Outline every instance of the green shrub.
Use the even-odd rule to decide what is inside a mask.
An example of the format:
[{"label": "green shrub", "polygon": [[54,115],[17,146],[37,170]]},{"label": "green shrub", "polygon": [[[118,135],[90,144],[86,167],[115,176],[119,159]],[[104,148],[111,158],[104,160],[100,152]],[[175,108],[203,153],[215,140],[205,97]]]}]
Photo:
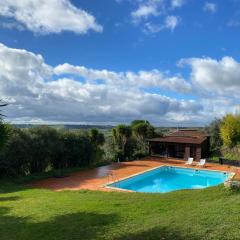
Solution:
[{"label": "green shrub", "polygon": [[240,140],[240,116],[238,115],[228,114],[223,118],[220,129],[221,137],[225,146],[230,147],[232,147],[236,145]]},{"label": "green shrub", "polygon": [[206,128],[206,132],[211,136],[210,141],[210,147],[211,151],[215,152],[219,152],[220,149],[223,144],[222,138],[221,137],[220,130],[222,122],[222,120],[220,119],[216,119],[210,123]]},{"label": "green shrub", "polygon": [[112,155],[114,160],[126,161],[144,157],[148,155],[148,149],[147,138],[151,138],[156,136],[155,128],[146,120],[134,120],[130,126],[125,125],[121,124],[115,127],[112,131],[112,142],[108,142],[109,146],[107,148],[109,153],[113,153]]},{"label": "green shrub", "polygon": [[103,151],[100,146],[104,141],[103,137],[100,133],[97,141],[94,141],[91,134],[84,133],[77,131],[62,131],[49,127],[44,126],[24,130],[20,129],[12,129],[5,147],[0,153],[0,175],[6,175],[10,176],[21,175],[25,175],[44,172],[55,169],[71,168],[91,165],[91,164],[102,160],[103,156]]}]

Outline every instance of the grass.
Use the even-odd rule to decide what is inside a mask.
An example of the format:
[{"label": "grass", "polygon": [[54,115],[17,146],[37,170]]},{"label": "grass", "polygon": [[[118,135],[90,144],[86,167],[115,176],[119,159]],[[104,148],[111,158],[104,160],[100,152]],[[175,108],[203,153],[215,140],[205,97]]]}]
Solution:
[{"label": "grass", "polygon": [[118,240],[141,239],[155,239],[196,240],[203,239],[210,240],[239,239],[240,220],[240,194],[226,191],[223,186],[200,190],[179,191],[166,194],[154,194],[105,192],[89,191],[72,191],[54,192],[49,190],[33,189],[23,185],[1,180],[0,183],[0,240],[13,240],[17,239],[22,240],[48,240],[82,239],[86,240],[95,239],[114,239]]}]

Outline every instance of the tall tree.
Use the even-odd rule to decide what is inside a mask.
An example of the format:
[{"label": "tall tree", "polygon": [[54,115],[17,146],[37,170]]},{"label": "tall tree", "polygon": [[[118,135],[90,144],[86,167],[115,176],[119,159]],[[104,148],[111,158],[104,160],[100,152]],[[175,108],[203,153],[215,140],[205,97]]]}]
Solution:
[{"label": "tall tree", "polygon": [[132,127],[141,123],[145,123],[149,125],[150,125],[150,122],[146,120],[142,120],[136,119],[138,120],[133,120],[131,123],[131,127]]},{"label": "tall tree", "polygon": [[99,130],[95,128],[94,128],[90,130],[90,138],[91,142],[97,146],[102,146],[105,142],[105,138],[103,133],[99,132]]},{"label": "tall tree", "polygon": [[147,152],[147,148],[146,139],[148,138],[152,138],[154,135],[155,130],[153,126],[147,121],[143,120],[136,120],[131,123],[131,127],[134,135],[136,138],[137,139],[140,150],[146,153]]},{"label": "tall tree", "polygon": [[223,143],[220,132],[220,130],[222,123],[222,119],[214,119],[206,128],[206,130],[211,137],[210,140],[211,150],[219,150]]},{"label": "tall tree", "polygon": [[221,137],[225,146],[229,147],[233,147],[234,146],[239,142],[240,142],[240,115],[227,114],[223,119],[222,122],[220,129]]},{"label": "tall tree", "polygon": [[132,132],[131,127],[123,124],[121,124],[117,126],[112,130],[112,133],[115,144],[116,145],[120,148],[123,154],[123,156],[126,156],[126,145],[127,143],[130,139],[132,135]]},{"label": "tall tree", "polygon": [[[1,98],[0,100],[0,108],[5,107],[3,106],[7,106],[7,104],[2,102]],[[3,116],[5,115],[1,114],[1,108],[0,110],[0,121],[1,121]]]},{"label": "tall tree", "polygon": [[[2,122],[2,117],[5,116],[1,114],[1,109],[0,111],[0,150],[1,150],[5,143],[6,143],[8,135],[8,126]],[[0,102],[0,108],[1,108],[7,105],[6,103],[2,103],[1,99]]]}]

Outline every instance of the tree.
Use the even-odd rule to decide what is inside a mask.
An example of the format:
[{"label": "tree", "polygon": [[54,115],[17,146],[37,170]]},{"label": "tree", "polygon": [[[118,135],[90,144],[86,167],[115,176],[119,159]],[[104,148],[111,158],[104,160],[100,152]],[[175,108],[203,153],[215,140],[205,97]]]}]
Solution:
[{"label": "tree", "polygon": [[105,137],[103,133],[99,132],[99,130],[95,128],[94,128],[90,130],[90,142],[91,142],[94,149],[94,160],[98,162],[101,161],[104,155],[104,151],[102,147],[104,145],[105,141]]},{"label": "tree", "polygon": [[98,129],[94,128],[90,130],[90,138],[91,142],[97,146],[101,146],[105,143],[105,139],[104,134],[99,132]]},{"label": "tree", "polygon": [[[0,150],[2,149],[6,142],[7,141],[9,132],[8,131],[8,127],[5,123],[4,125],[2,118],[4,115],[1,114],[1,109],[0,111]],[[6,103],[2,103],[1,99],[0,102],[0,108],[1,108],[7,105]]]},{"label": "tree", "polygon": [[0,120],[0,150],[2,150],[2,149],[6,143],[8,139],[9,135],[9,127],[8,125],[4,123]]},{"label": "tree", "polygon": [[131,127],[135,127],[133,126],[137,125],[141,123],[145,123],[149,125],[150,125],[150,122],[146,120],[133,120],[131,123]]},{"label": "tree", "polygon": [[102,133],[92,132],[92,134],[77,130],[72,131],[60,130],[45,126],[40,127],[36,127],[28,129],[11,128],[9,138],[5,147],[0,153],[0,175],[16,176],[17,175],[26,175],[36,173],[40,173],[51,170],[58,170],[58,174],[54,176],[60,177],[64,176],[64,169],[92,165],[90,164],[102,161],[103,151],[100,145],[103,144],[103,138]]},{"label": "tree", "polygon": [[30,166],[32,159],[31,152],[30,135],[28,131],[15,128],[11,128],[11,129],[8,141],[6,146],[2,152],[2,156],[0,159],[0,175],[12,176],[21,175],[26,175],[31,173],[30,170]]},{"label": "tree", "polygon": [[227,114],[223,119],[220,127],[220,131],[221,137],[225,146],[230,147],[232,147],[236,145],[240,140],[240,117],[239,115]]},{"label": "tree", "polygon": [[57,158],[57,154],[58,150],[60,144],[58,140],[59,139],[57,130],[53,128],[46,126],[38,126],[40,127],[31,128],[28,130],[29,138],[30,152],[28,153],[32,156],[32,160],[30,166],[30,172],[32,173],[36,173],[43,172],[48,168],[49,168],[51,164],[51,160]]},{"label": "tree", "polygon": [[[132,132],[131,127],[123,124],[119,124],[121,125],[115,126],[117,127],[112,130],[112,133],[115,145],[117,148],[118,153],[116,154],[119,155],[124,155],[120,158],[126,158],[128,155],[126,151],[127,150],[126,146],[130,139],[132,135]],[[120,149],[121,152],[119,152]]]},{"label": "tree", "polygon": [[[2,103],[2,100],[0,100],[0,108],[7,106],[7,104],[6,103]],[[1,114],[1,109],[0,111],[0,121],[1,121],[3,116],[5,115]]]},{"label": "tree", "polygon": [[221,124],[222,124],[222,120],[220,119],[214,119],[206,128],[206,130],[211,137],[210,140],[211,149],[214,150],[219,150],[221,147],[223,143],[220,132]]},{"label": "tree", "polygon": [[136,137],[138,144],[140,152],[141,150],[145,155],[147,151],[147,146],[146,142],[147,138],[151,138],[154,137],[155,133],[155,130],[153,126],[147,121],[143,120],[136,120],[131,123],[131,127],[134,135]]}]

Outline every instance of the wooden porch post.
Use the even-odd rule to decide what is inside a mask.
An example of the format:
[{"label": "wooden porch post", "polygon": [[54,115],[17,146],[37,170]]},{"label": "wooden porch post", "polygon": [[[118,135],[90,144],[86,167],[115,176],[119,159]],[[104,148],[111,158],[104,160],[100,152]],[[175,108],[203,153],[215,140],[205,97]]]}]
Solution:
[{"label": "wooden porch post", "polygon": [[190,145],[188,144],[185,145],[185,150],[184,159],[187,160],[188,160],[188,159],[190,156]]},{"label": "wooden porch post", "polygon": [[196,161],[199,161],[201,158],[201,145],[197,145],[196,148]]},{"label": "wooden porch post", "polygon": [[168,159],[169,155],[168,143],[166,143],[166,152],[167,157]]}]

